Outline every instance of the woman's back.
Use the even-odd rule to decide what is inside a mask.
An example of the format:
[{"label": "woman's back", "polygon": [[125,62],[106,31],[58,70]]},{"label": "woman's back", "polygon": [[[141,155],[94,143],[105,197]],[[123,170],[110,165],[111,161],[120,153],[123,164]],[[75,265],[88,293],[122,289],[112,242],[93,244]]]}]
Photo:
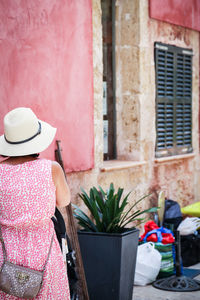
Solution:
[{"label": "woman's back", "polygon": [[51,168],[52,162],[44,159],[35,159],[37,160],[32,160],[19,164],[4,163],[0,164],[0,222],[3,225],[19,227],[36,226],[43,226],[50,222],[51,217],[54,215],[56,199],[55,198],[55,187],[52,178]]},{"label": "woman's back", "polygon": [[[8,256],[8,258],[11,262],[38,270],[42,270],[46,260],[52,236],[54,231],[54,227],[51,218],[54,214],[56,201],[55,194],[55,186],[52,177],[52,161],[44,159],[32,159],[24,161],[22,157],[21,163],[19,163],[20,159],[11,159],[11,161],[0,163],[0,222]],[[49,260],[44,275],[44,281],[42,289],[36,299],[69,299],[69,292],[66,273],[62,259],[60,248],[55,235],[54,240]],[[16,299],[1,292],[0,291],[0,299]],[[0,248],[0,266],[3,261],[3,254]]]}]

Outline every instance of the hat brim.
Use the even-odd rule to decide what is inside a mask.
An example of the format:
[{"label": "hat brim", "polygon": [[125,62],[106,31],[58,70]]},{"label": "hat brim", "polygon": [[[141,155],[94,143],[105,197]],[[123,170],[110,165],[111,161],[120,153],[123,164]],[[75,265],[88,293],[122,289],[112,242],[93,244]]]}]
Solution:
[{"label": "hat brim", "polygon": [[44,121],[38,120],[41,124],[41,133],[35,137],[31,140],[30,141],[18,144],[11,144],[6,141],[4,137],[4,135],[0,136],[0,155],[11,156],[21,156],[39,153],[47,149],[48,147],[52,142],[55,136],[56,132],[57,129],[53,127]]}]

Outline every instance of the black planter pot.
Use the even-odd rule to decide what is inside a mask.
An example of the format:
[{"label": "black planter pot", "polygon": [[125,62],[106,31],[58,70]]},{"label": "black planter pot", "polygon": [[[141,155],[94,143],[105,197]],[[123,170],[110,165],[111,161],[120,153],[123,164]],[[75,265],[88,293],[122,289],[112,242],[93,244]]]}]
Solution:
[{"label": "black planter pot", "polygon": [[138,228],[133,230],[128,230],[122,234],[98,233],[79,231],[78,235],[86,278],[90,300],[131,300],[132,298],[137,249],[139,233]]}]

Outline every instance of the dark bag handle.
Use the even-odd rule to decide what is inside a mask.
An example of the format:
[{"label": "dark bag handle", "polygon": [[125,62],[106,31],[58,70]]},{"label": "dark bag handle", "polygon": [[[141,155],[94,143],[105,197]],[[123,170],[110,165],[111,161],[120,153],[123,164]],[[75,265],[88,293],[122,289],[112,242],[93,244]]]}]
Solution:
[{"label": "dark bag handle", "polygon": [[[69,252],[72,252],[72,248],[70,240],[66,232],[66,229],[65,222],[61,213],[57,207],[56,206],[55,215],[56,219],[55,223],[53,218],[53,220],[56,231],[58,233],[57,236],[60,243],[61,243],[61,241],[60,238],[61,238],[63,238],[67,240],[67,244]],[[59,235],[61,237],[59,238]]]}]

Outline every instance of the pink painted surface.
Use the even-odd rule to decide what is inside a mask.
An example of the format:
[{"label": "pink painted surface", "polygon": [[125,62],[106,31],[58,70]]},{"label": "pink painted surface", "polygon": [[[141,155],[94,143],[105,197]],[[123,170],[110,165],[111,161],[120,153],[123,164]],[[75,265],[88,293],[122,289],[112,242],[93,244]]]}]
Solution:
[{"label": "pink painted surface", "polygon": [[[89,169],[93,167],[94,161],[93,104],[92,45],[92,7],[91,0],[31,0],[27,1],[17,0],[0,0],[0,68],[1,72],[0,89],[0,134],[3,134],[3,116],[10,110],[19,106],[31,107],[39,118],[48,122],[58,128],[56,138],[61,140],[66,171],[70,172]],[[53,159],[54,155],[55,143],[41,155]]]},{"label": "pink painted surface", "polygon": [[195,30],[200,31],[200,1],[198,0],[149,0],[149,11],[150,17],[159,20],[167,22],[178,25]]}]

